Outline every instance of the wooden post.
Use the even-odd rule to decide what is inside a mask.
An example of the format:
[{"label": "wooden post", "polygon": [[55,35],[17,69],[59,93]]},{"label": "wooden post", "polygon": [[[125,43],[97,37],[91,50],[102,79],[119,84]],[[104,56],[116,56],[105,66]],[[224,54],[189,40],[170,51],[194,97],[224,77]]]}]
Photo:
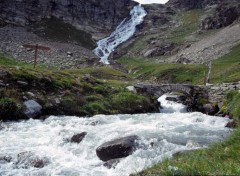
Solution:
[{"label": "wooden post", "polygon": [[29,44],[24,44],[23,47],[28,48],[34,49],[35,50],[34,59],[34,68],[35,68],[37,64],[37,60],[38,50],[41,50],[46,51],[50,50],[50,48],[45,46],[43,46],[36,44],[35,45]]},{"label": "wooden post", "polygon": [[36,66],[37,60],[38,46],[37,44],[35,47],[34,63],[34,69]]},{"label": "wooden post", "polygon": [[208,65],[209,70],[208,71],[207,80],[206,78],[206,83],[210,83],[210,79],[212,67],[212,61],[210,61]]}]

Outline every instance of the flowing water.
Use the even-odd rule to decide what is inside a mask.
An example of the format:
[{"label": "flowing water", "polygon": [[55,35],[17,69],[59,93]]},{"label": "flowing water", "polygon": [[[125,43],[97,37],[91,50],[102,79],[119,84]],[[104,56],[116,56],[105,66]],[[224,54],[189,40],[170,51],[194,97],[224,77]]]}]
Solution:
[{"label": "flowing water", "polygon": [[129,18],[124,19],[112,34],[108,37],[101,40],[97,42],[97,47],[94,51],[95,54],[100,58],[102,59],[99,61],[105,64],[109,64],[108,59],[109,55],[114,51],[114,49],[122,43],[126,41],[133,36],[136,30],[136,26],[142,23],[145,16],[146,16],[146,12],[142,6],[138,5],[133,8],[130,13],[131,17],[128,19]]},{"label": "flowing water", "polygon": [[[134,173],[172,156],[175,153],[179,151],[197,149],[202,147],[206,147],[210,143],[223,140],[231,131],[224,126],[229,120],[225,118],[215,117],[208,116],[197,112],[191,113],[186,113],[184,106],[166,101],[164,95],[160,100],[164,109],[164,113],[150,114],[126,115],[98,115],[91,118],[82,118],[65,116],[61,117],[52,116],[44,121],[36,120],[29,120],[15,123],[11,122],[2,124],[2,128],[0,131],[0,175],[17,176],[80,176],[125,176]],[[122,159],[115,169],[109,169],[102,165],[105,163],[98,159],[96,155],[96,148],[105,142],[121,137],[129,136],[130,135],[138,135],[141,140],[141,148],[137,149],[132,155]],[[36,168],[28,165],[23,161],[18,161],[18,155],[23,152],[30,152],[35,155],[46,160],[48,164],[42,168]],[[67,142],[73,135],[82,132],[87,132],[86,136],[80,144]],[[2,160],[3,156],[10,158],[9,162]]]}]

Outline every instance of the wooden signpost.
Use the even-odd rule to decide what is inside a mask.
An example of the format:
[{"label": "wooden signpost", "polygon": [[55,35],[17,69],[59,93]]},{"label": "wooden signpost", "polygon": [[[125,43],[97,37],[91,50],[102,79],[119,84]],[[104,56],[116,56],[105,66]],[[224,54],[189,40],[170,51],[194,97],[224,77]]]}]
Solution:
[{"label": "wooden signpost", "polygon": [[43,46],[36,44],[35,45],[29,44],[24,44],[23,47],[28,48],[34,49],[35,50],[34,59],[34,69],[36,66],[37,62],[37,58],[38,50],[41,50],[46,51],[50,50],[50,48],[45,46]]}]

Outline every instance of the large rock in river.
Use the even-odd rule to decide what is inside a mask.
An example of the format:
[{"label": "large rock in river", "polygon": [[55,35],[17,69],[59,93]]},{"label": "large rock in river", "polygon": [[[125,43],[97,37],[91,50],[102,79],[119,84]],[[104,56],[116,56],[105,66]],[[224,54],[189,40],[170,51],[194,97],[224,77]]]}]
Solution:
[{"label": "large rock in river", "polygon": [[29,100],[24,102],[25,109],[24,114],[29,118],[35,118],[40,115],[41,115],[41,111],[42,107],[40,104],[33,100]]},{"label": "large rock in river", "polygon": [[72,135],[71,142],[74,143],[80,143],[84,138],[87,134],[87,132],[84,132],[77,134],[73,136]]},{"label": "large rock in river", "polygon": [[139,137],[135,135],[131,136],[130,136],[117,139],[113,140],[114,141],[107,142],[103,144],[96,149],[97,156],[103,161],[106,161],[114,159],[126,157],[130,155],[135,151],[138,146],[138,143]]}]

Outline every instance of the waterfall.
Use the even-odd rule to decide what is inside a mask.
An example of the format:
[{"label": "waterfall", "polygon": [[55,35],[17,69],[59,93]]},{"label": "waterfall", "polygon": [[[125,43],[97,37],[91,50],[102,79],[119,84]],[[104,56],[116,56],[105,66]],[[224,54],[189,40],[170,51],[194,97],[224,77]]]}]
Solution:
[{"label": "waterfall", "polygon": [[97,42],[98,47],[94,49],[94,53],[100,58],[102,59],[99,61],[105,64],[109,64],[108,59],[109,55],[114,51],[114,49],[122,43],[126,41],[133,36],[136,30],[136,26],[142,23],[144,18],[146,15],[147,14],[143,7],[140,5],[136,6],[134,6],[130,13],[131,17],[130,19],[126,18],[124,19],[112,34],[108,37],[101,40]]}]

